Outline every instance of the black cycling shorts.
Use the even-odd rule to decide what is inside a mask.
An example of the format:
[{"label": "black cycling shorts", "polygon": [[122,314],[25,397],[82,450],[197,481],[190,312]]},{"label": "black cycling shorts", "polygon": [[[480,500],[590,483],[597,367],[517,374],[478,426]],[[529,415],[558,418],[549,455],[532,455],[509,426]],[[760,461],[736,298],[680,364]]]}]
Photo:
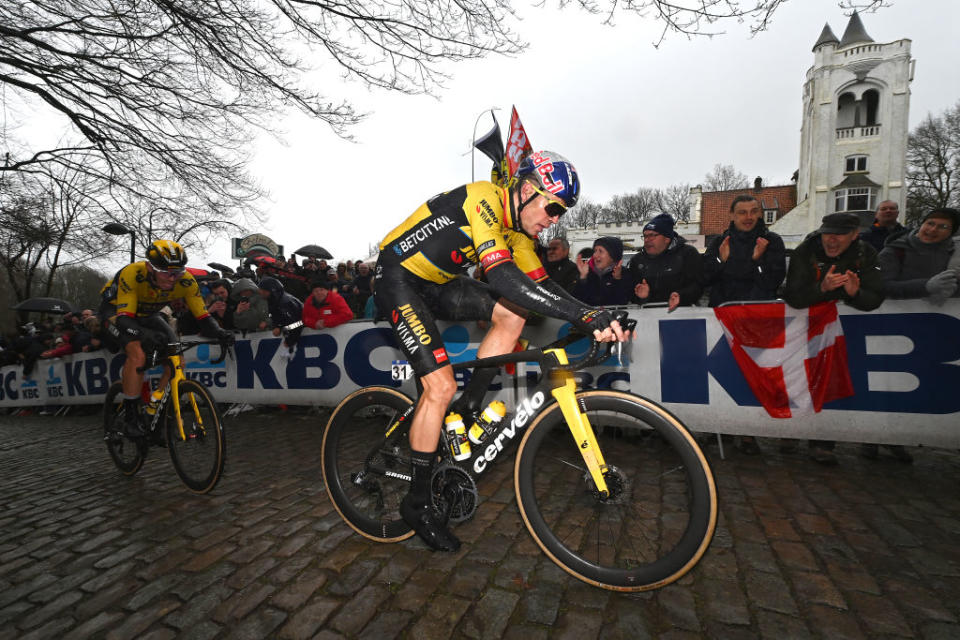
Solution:
[{"label": "black cycling shorts", "polygon": [[494,306],[499,298],[488,285],[464,275],[444,284],[430,282],[413,274],[397,262],[389,259],[378,260],[375,275],[375,303],[380,312],[385,315],[393,327],[399,347],[418,376],[426,375],[450,363],[435,319],[454,321],[491,320]]},{"label": "black cycling shorts", "polygon": [[163,315],[158,313],[142,318],[115,315],[115,307],[111,305],[101,305],[100,314],[104,330],[105,344],[112,353],[123,350],[128,343],[139,340],[145,353],[177,341],[176,335]]}]

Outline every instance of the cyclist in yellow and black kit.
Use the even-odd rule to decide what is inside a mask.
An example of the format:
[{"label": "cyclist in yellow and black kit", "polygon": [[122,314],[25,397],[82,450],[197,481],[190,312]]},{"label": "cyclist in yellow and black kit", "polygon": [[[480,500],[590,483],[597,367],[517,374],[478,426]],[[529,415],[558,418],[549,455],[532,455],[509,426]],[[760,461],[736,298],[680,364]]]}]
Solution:
[{"label": "cyclist in yellow and black kit", "polygon": [[[228,344],[233,341],[233,334],[221,328],[213,317],[208,314],[197,283],[192,274],[186,271],[187,257],[182,245],[168,240],[157,240],[152,243],[146,253],[147,261],[131,263],[119,271],[102,289],[100,313],[109,341],[114,348],[123,348],[126,358],[122,372],[124,419],[126,434],[135,437],[145,435],[140,419],[140,393],[144,373],[138,369],[144,366],[146,359],[143,342],[158,346],[176,341],[176,336],[159,311],[176,299],[183,299],[193,316],[200,322],[202,334]],[[164,388],[172,372],[165,369],[160,380],[160,388]]]},{"label": "cyclist in yellow and black kit", "polygon": [[[509,187],[503,188],[489,182],[475,182],[441,194],[428,201],[385,237],[379,246],[375,293],[377,307],[391,322],[399,344],[424,387],[409,431],[414,475],[410,491],[401,504],[401,517],[435,550],[454,551],[460,544],[431,505],[430,482],[444,416],[458,388],[434,317],[446,320],[491,320],[491,328],[478,347],[478,359],[508,353],[519,339],[527,310],[569,321],[577,328],[601,341],[625,340],[627,336],[607,312],[584,305],[550,280],[534,250],[534,238],[577,202],[580,185],[575,168],[564,157],[549,151],[538,151],[523,159]],[[479,400],[497,373],[497,369],[477,369],[457,403],[457,412],[468,413],[479,410]],[[487,284],[464,276],[473,265],[483,268]]]}]

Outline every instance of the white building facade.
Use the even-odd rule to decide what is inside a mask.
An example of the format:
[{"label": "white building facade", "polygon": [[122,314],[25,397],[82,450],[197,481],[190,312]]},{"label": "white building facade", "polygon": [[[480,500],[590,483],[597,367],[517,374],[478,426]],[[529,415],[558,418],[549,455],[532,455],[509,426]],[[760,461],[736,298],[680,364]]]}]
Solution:
[{"label": "white building facade", "polygon": [[905,179],[910,89],[915,61],[911,59],[909,38],[883,44],[875,42],[866,32],[858,15],[853,13],[842,38],[838,40],[827,23],[813,48],[815,62],[807,72],[803,92],[803,110],[797,190],[798,206],[771,227],[783,237],[787,247],[794,247],[811,231],[819,227],[822,217],[833,212],[851,212],[861,216],[861,227],[869,226],[878,203],[884,200],[896,201],[903,212],[906,196]]}]

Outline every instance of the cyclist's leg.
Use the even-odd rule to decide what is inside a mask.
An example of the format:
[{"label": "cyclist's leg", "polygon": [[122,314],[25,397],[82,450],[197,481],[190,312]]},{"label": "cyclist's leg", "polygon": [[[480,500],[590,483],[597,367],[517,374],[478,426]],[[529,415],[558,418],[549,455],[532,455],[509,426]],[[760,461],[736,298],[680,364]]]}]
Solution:
[{"label": "cyclist's leg", "polygon": [[[153,347],[161,347],[178,341],[177,336],[173,329],[167,321],[166,316],[158,312],[141,320],[141,324],[146,330],[148,335],[149,341]],[[163,369],[158,384],[158,389],[164,389],[172,376],[172,372],[166,362],[164,362]]]},{"label": "cyclist's leg", "polygon": [[492,324],[488,332],[478,347],[477,358],[483,358],[505,354],[511,352],[520,336],[525,323],[526,318],[500,300],[495,304],[491,319]]},{"label": "cyclist's leg", "polygon": [[444,414],[456,390],[456,385],[443,344],[441,334],[423,294],[435,299],[432,283],[417,279],[399,265],[385,265],[378,265],[378,280],[376,290],[378,308],[385,312],[396,334],[398,346],[405,355],[421,383],[423,388],[410,429],[411,460],[413,468],[413,477],[409,492],[400,505],[401,518],[431,547],[437,550],[454,551],[459,548],[459,541],[447,528],[443,518],[433,507],[431,492],[431,482]]},{"label": "cyclist's leg", "polygon": [[142,345],[143,331],[135,319],[127,316],[111,316],[106,321],[107,331],[113,341],[121,345],[126,355],[121,374],[122,393],[124,413],[124,424],[127,434],[131,436],[143,436],[144,432],[139,420],[140,406],[140,390],[142,386],[143,373],[137,369],[145,364],[145,356]]},{"label": "cyclist's leg", "polygon": [[[438,317],[449,320],[490,320],[491,326],[479,345],[477,357],[482,358],[505,354],[512,351],[522,331],[525,321],[524,312],[503,299],[497,300],[497,296],[486,284],[471,278],[459,278],[444,287],[440,292],[438,308],[444,310]],[[499,371],[497,366],[483,369],[475,369],[456,404],[456,411],[465,414],[480,412],[483,397]]]}]

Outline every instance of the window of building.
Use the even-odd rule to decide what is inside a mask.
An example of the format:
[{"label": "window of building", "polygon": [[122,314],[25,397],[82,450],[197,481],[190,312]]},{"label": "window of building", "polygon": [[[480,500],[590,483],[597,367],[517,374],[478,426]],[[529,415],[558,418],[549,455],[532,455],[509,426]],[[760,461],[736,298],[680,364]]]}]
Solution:
[{"label": "window of building", "polygon": [[774,223],[777,219],[777,209],[765,209],[764,212],[764,218],[765,224],[770,224]]},{"label": "window of building", "polygon": [[865,124],[868,126],[878,125],[879,92],[873,88],[863,93],[861,102],[865,108],[865,113],[866,119]]},{"label": "window of building", "polygon": [[876,203],[877,189],[868,187],[857,187],[837,190],[835,194],[835,212],[862,211],[873,211],[876,207]]},{"label": "window of building", "polygon": [[845,173],[867,172],[867,155],[852,155],[845,158]]}]

